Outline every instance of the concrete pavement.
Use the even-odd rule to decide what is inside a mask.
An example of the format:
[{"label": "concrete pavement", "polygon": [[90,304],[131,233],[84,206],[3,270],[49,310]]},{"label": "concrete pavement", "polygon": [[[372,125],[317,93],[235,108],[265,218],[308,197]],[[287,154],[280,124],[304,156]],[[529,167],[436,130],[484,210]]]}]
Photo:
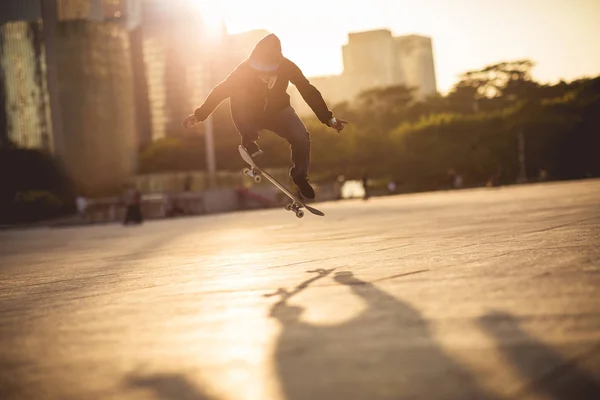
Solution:
[{"label": "concrete pavement", "polygon": [[116,225],[0,232],[0,399],[400,399],[600,399],[600,180],[433,193],[318,204],[327,216],[296,219],[292,213],[277,209],[151,222],[136,228]]}]

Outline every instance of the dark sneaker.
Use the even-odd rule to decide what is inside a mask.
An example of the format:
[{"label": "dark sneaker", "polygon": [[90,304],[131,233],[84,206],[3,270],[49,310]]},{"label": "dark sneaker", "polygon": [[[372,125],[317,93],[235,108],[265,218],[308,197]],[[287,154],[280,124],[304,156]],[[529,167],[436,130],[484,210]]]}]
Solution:
[{"label": "dark sneaker", "polygon": [[245,144],[243,144],[245,148],[250,155],[253,159],[263,154],[263,152],[259,147],[257,143],[253,141]]},{"label": "dark sneaker", "polygon": [[294,177],[293,175],[292,179],[294,183],[300,192],[303,197],[310,199],[314,199],[315,197],[315,192],[311,185],[309,184],[308,179],[306,176],[300,176]]}]

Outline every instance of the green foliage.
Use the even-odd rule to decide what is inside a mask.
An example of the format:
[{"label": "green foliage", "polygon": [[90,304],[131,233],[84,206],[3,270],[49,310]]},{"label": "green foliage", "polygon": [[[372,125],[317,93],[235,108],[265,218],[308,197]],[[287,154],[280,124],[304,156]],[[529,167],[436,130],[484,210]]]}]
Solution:
[{"label": "green foliage", "polygon": [[63,211],[64,203],[54,194],[46,191],[36,190],[29,190],[31,191],[18,192],[15,196],[14,201],[11,207],[13,214],[19,216],[18,220],[12,222],[25,222],[34,221],[42,219],[54,217],[58,215]]},{"label": "green foliage", "polygon": [[175,171],[198,170],[203,169],[205,164],[205,152],[204,137],[197,135],[188,135],[177,137],[168,137],[155,141],[145,148],[140,155],[140,173],[170,172]]},{"label": "green foliage", "polygon": [[70,182],[55,160],[47,154],[36,150],[20,149],[13,146],[0,147],[0,171],[3,171],[0,189],[0,223],[8,223],[26,221],[52,217],[67,210],[74,193]]},{"label": "green foliage", "polygon": [[[414,89],[403,86],[372,89],[360,94],[355,101],[332,106],[335,115],[351,122],[340,135],[314,118],[304,119],[312,138],[312,160],[311,173],[313,180],[332,180],[341,174],[350,179],[367,175],[373,179],[396,179],[399,191],[431,190],[449,187],[449,171],[453,170],[462,176],[467,186],[485,185],[492,177],[496,183],[514,183],[519,172],[518,139],[520,135],[525,139],[525,162],[527,176],[535,181],[542,170],[552,179],[565,179],[600,176],[600,158],[595,154],[600,145],[600,77],[546,85],[539,84],[531,78],[532,63],[529,59],[491,65],[477,71],[466,72],[447,96],[435,95],[419,102],[413,97]],[[150,172],[204,169],[204,138],[198,136],[164,139],[153,144],[141,154],[142,172]],[[226,109],[220,108],[215,118],[215,134],[218,168],[222,170],[235,170],[244,166],[237,153],[237,146],[240,141]],[[289,144],[272,133],[263,132],[259,143],[265,152],[261,161],[265,167],[287,167],[290,163]]]}]

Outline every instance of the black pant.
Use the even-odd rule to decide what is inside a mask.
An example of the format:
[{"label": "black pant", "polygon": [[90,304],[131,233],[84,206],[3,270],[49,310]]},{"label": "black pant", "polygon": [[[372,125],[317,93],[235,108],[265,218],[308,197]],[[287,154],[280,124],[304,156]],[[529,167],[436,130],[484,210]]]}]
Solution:
[{"label": "black pant", "polygon": [[303,177],[307,176],[310,164],[310,135],[305,126],[292,107],[288,107],[272,115],[266,117],[263,121],[257,122],[255,118],[242,110],[237,110],[232,107],[232,118],[237,129],[241,136],[242,145],[246,146],[247,144],[257,140],[259,137],[259,131],[264,129],[272,131],[289,142],[291,149],[292,169],[291,173],[293,177]]}]

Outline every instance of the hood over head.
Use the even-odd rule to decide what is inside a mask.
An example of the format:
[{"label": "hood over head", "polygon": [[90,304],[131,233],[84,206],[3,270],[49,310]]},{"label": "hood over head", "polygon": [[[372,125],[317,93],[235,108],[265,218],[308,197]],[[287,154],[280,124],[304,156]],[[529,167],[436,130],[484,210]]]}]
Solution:
[{"label": "hood over head", "polygon": [[283,57],[280,39],[274,34],[269,34],[259,41],[249,56],[249,61],[252,68],[260,72],[271,72],[276,71]]}]

